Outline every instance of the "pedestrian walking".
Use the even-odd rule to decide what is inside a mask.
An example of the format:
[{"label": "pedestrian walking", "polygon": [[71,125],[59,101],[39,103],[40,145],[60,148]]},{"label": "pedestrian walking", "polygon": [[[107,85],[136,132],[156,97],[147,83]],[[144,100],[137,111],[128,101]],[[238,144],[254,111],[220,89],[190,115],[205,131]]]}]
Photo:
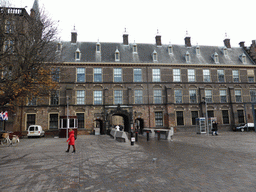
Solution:
[{"label": "pedestrian walking", "polygon": [[217,121],[213,121],[213,128],[212,135],[215,135],[213,134],[218,135],[218,132]]},{"label": "pedestrian walking", "polygon": [[68,132],[69,137],[67,141],[68,143],[68,148],[66,152],[69,152],[71,144],[73,147],[73,152],[71,153],[75,153],[76,149],[75,151],[75,135],[73,130],[71,129],[69,129],[69,134]]}]

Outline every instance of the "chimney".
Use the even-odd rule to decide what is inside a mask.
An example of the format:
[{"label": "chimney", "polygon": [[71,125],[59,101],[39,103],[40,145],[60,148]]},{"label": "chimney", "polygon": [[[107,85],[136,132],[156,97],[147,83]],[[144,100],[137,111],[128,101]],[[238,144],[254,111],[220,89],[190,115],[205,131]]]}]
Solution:
[{"label": "chimney", "polygon": [[75,25],[74,28],[74,29],[71,33],[71,43],[76,43],[77,41],[77,33],[75,29]]},{"label": "chimney", "polygon": [[157,33],[155,37],[157,47],[158,46],[162,46],[161,39],[161,35],[160,35],[158,30],[157,29]]},{"label": "chimney", "polygon": [[244,43],[245,45],[245,42],[241,42],[239,43],[240,47],[244,48],[245,47]]},{"label": "chimney", "polygon": [[126,27],[123,35],[123,44],[125,45],[129,45],[128,36],[129,36],[127,32],[126,31]]},{"label": "chimney", "polygon": [[188,37],[185,37],[184,41],[185,39],[185,46],[187,47],[191,47],[191,39],[190,41],[191,37],[187,36]]},{"label": "chimney", "polygon": [[230,41],[230,40],[231,39],[228,38],[224,39],[224,44],[227,48],[231,48]]}]

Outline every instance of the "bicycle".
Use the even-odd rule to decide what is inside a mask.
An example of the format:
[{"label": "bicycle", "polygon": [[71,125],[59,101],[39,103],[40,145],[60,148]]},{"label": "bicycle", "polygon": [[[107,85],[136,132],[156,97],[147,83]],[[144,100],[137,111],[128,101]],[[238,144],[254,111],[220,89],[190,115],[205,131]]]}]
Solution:
[{"label": "bicycle", "polygon": [[9,134],[10,133],[4,133],[2,134],[1,145],[6,146],[11,146],[9,145],[16,146],[19,142],[19,137],[17,135],[13,135],[12,140],[10,139]]}]

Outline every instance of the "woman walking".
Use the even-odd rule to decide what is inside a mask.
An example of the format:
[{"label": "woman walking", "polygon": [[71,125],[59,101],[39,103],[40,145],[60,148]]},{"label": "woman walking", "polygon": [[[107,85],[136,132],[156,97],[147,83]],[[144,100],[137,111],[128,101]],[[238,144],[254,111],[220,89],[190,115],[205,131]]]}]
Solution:
[{"label": "woman walking", "polygon": [[70,149],[70,145],[74,146],[73,147],[73,152],[71,153],[75,153],[75,138],[74,131],[71,129],[69,129],[69,134],[68,132],[69,137],[67,141],[68,143],[68,148],[66,152],[69,152]]}]

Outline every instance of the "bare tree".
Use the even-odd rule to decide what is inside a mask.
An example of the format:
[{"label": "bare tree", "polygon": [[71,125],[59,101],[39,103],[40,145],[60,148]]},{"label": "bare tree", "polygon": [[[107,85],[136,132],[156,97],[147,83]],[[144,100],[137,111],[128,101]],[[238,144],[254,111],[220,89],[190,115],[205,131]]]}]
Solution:
[{"label": "bare tree", "polygon": [[22,8],[0,7],[0,68],[1,72],[0,85],[0,107],[17,100],[19,97],[31,97],[40,95],[46,93],[48,94],[50,90],[54,89],[57,84],[52,79],[53,71],[50,67],[52,62],[57,62],[57,44],[55,43],[57,40],[57,23],[52,22],[42,10],[40,13],[33,10],[31,11],[30,15]]}]

